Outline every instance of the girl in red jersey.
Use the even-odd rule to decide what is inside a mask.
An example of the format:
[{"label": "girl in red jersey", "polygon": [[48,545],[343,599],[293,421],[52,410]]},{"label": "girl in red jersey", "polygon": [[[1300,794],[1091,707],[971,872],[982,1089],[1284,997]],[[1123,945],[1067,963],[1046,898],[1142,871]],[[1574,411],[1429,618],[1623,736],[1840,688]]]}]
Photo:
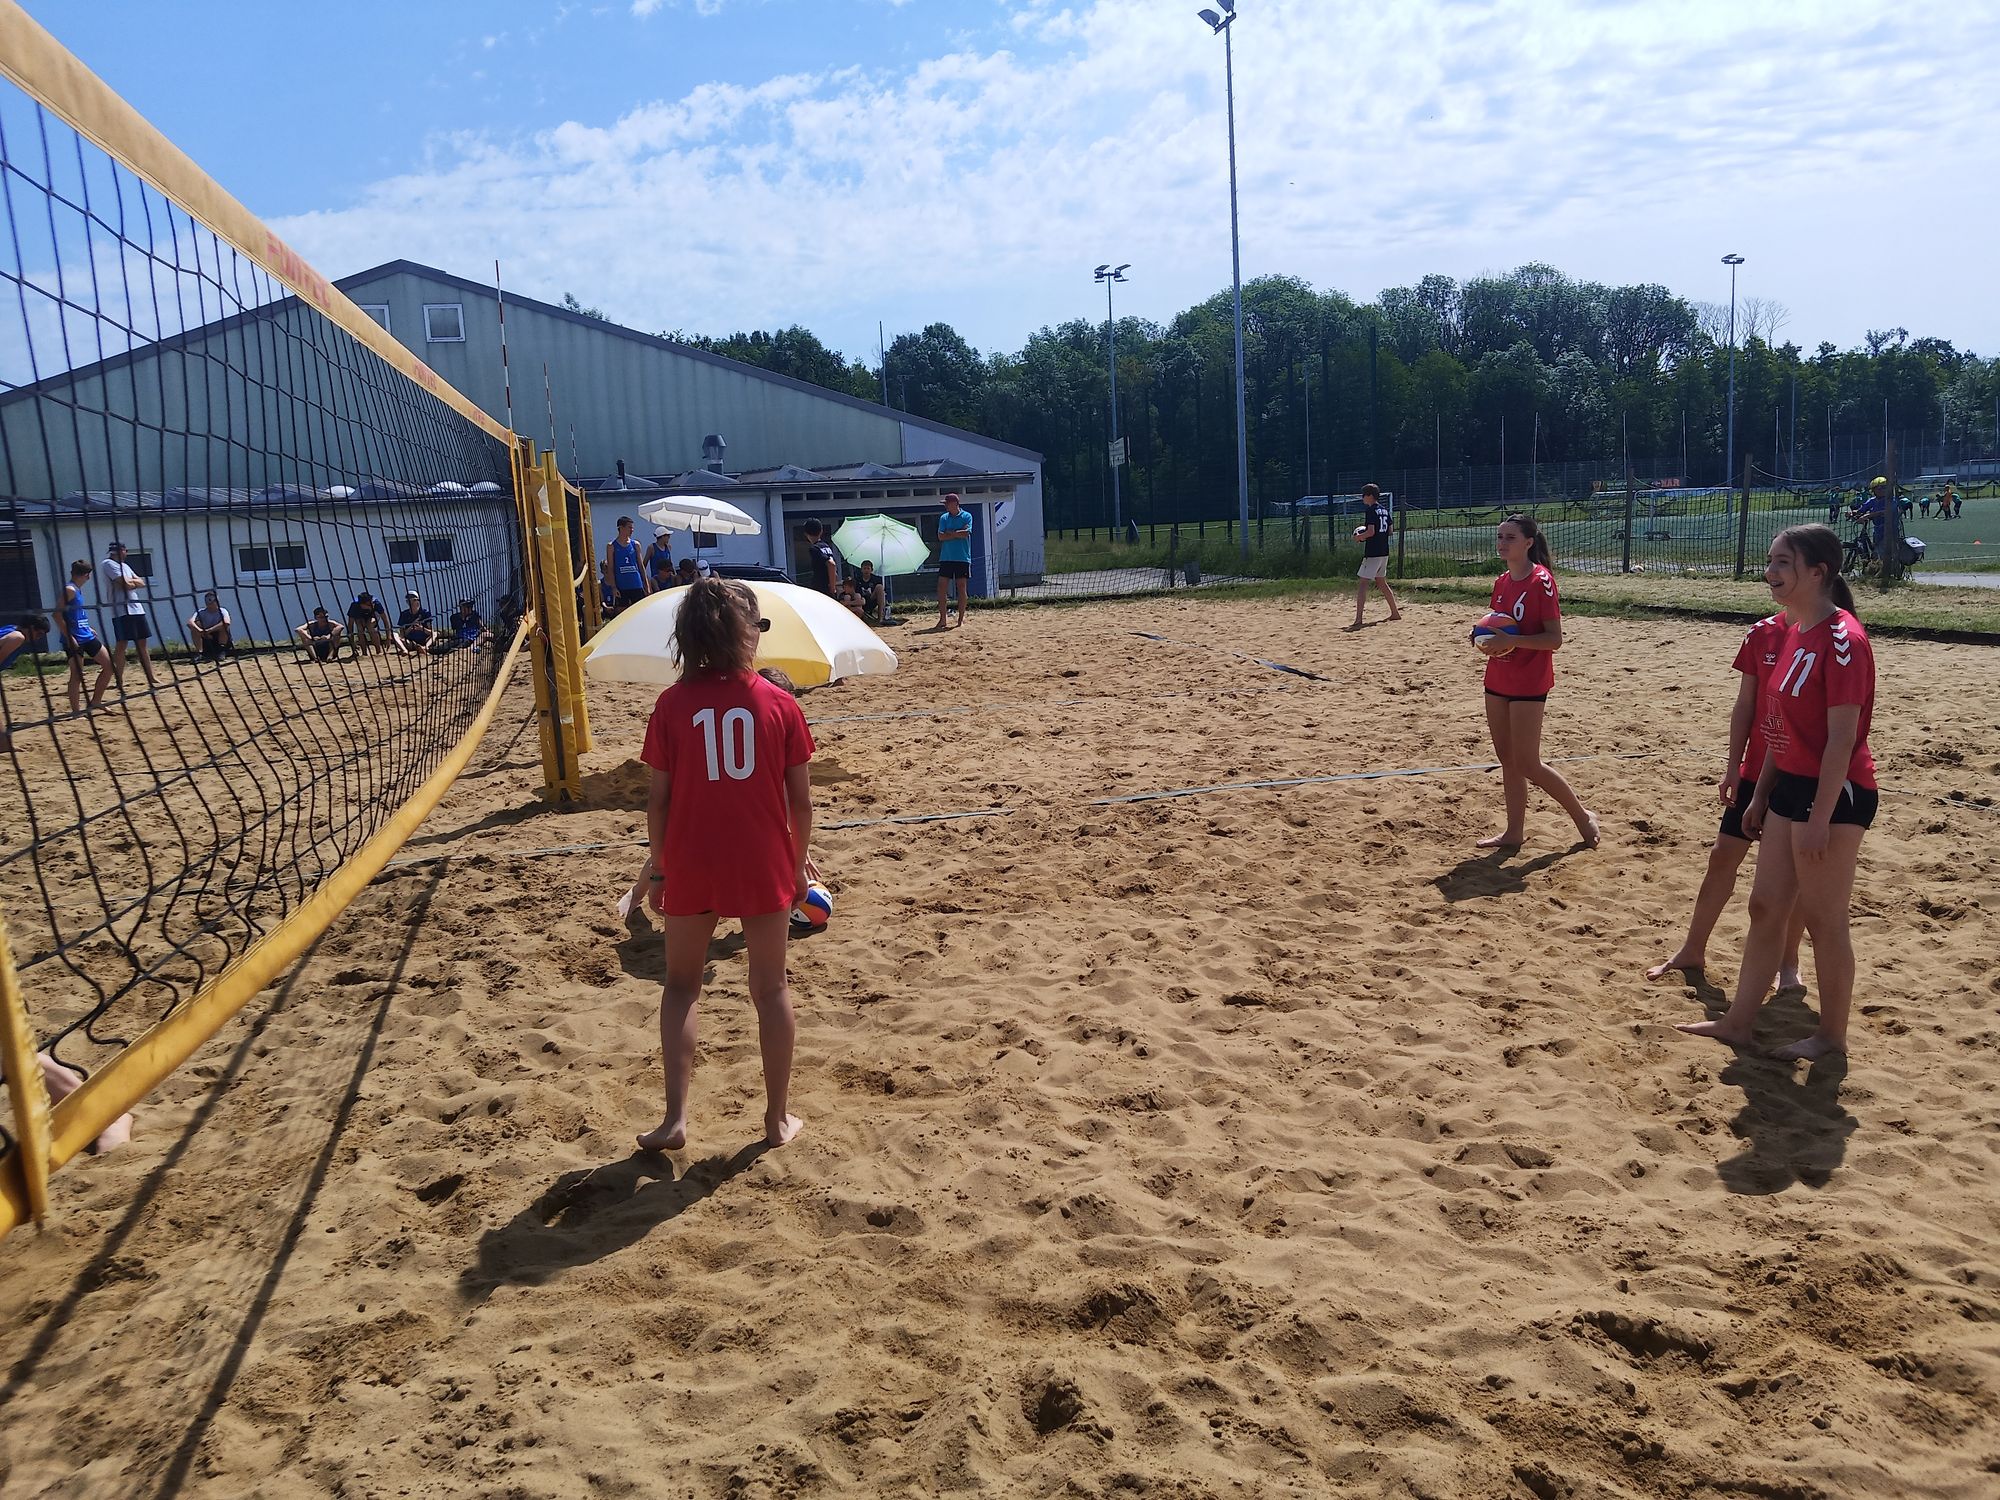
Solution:
[{"label": "girl in red jersey", "polygon": [[[1731,713],[1728,761],[1716,788],[1724,809],[1686,937],[1672,957],[1647,969],[1648,980],[1658,980],[1675,971],[1703,972],[1708,938],[1734,891],[1737,872],[1756,835],[1744,829],[1743,820],[1768,748],[1761,722],[1763,692],[1773,672],[1789,622],[1787,614],[1782,610],[1750,627],[1732,664],[1738,675],[1738,696]],[[1795,908],[1787,921],[1786,944],[1776,981],[1780,990],[1799,987],[1803,921]]]},{"label": "girl in red jersey", "polygon": [[1853,610],[1853,598],[1840,574],[1842,547],[1836,532],[1813,524],[1782,531],[1770,545],[1765,576],[1773,597],[1791,617],[1764,695],[1763,726],[1770,746],[1743,821],[1747,833],[1764,832],[1750,903],[1751,926],[1732,1004],[1719,1020],[1684,1024],[1679,1029],[1741,1046],[1753,1041],[1755,1019],[1779,966],[1787,915],[1795,900],[1814,943],[1821,1021],[1814,1034],[1773,1054],[1782,1060],[1815,1059],[1844,1050],[1855,970],[1847,915],[1862,835],[1875,816],[1878,798],[1868,738],[1874,694],[1873,651]]},{"label": "girl in red jersey", "polygon": [[1484,680],[1486,717],[1502,772],[1507,826],[1502,832],[1479,841],[1477,847],[1517,847],[1523,842],[1527,787],[1531,783],[1548,793],[1575,822],[1581,843],[1594,848],[1600,840],[1599,818],[1583,805],[1562,775],[1542,761],[1540,747],[1547,696],[1554,683],[1553,653],[1563,644],[1560,605],[1548,545],[1532,517],[1515,513],[1502,522],[1496,532],[1496,552],[1508,566],[1492,587],[1491,609],[1517,621],[1518,634],[1495,633],[1478,639],[1478,649],[1488,657]]},{"label": "girl in red jersey", "polygon": [[740,918],[745,939],[766,1092],[765,1139],[772,1147],[786,1144],[802,1126],[787,1108],[796,1027],[785,970],[789,913],[806,896],[806,862],[812,821],[808,763],[816,747],[795,699],[753,672],[762,622],[749,589],[705,578],[691,585],[676,614],[675,651],[683,676],[660,696],[647,729],[641,758],[652,770],[648,815],[653,909],[664,917],[666,968],[660,1016],[666,1108],[661,1125],[637,1138],[642,1150],[672,1151],[685,1145],[687,1105],[696,1046],[696,1011],[709,944],[719,917]]}]

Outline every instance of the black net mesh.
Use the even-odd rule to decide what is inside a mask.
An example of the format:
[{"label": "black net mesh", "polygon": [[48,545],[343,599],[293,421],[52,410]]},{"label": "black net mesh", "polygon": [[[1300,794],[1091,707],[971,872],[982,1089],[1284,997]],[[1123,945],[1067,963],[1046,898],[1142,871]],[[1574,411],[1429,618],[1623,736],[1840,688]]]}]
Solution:
[{"label": "black net mesh", "polygon": [[499,652],[480,624],[509,629],[518,613],[519,532],[505,444],[423,388],[23,94],[0,84],[0,625],[16,627],[0,642],[6,814],[0,841],[0,896],[41,1045],[82,1073],[183,1001],[304,900],[410,796],[467,730],[489,687]]}]

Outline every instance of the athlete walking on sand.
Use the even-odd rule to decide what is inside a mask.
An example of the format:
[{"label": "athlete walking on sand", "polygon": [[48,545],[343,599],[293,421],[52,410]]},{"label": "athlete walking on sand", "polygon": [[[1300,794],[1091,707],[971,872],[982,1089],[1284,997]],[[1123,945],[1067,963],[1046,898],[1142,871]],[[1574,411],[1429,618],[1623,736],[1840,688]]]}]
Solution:
[{"label": "athlete walking on sand", "polygon": [[1371,584],[1380,590],[1389,603],[1389,621],[1400,620],[1401,616],[1397,600],[1386,576],[1390,552],[1391,512],[1381,499],[1379,487],[1371,482],[1362,487],[1363,524],[1354,529],[1354,537],[1363,544],[1363,554],[1357,574],[1354,623],[1348,629],[1359,630],[1363,626],[1366,605]]},{"label": "athlete walking on sand", "polygon": [[[1707,941],[1734,891],[1738,870],[1756,837],[1742,826],[1768,746],[1761,722],[1763,693],[1775,666],[1789,622],[1783,609],[1750,627],[1732,664],[1738,676],[1738,695],[1730,717],[1729,756],[1716,788],[1724,809],[1685,939],[1672,957],[1647,969],[1647,979],[1656,981],[1675,971],[1699,974],[1705,970]],[[1801,987],[1800,950],[1804,921],[1795,908],[1787,920],[1785,947],[1776,982],[1779,990]]]},{"label": "athlete walking on sand", "polygon": [[1755,1020],[1780,965],[1788,915],[1796,901],[1814,945],[1820,1021],[1815,1033],[1772,1054],[1782,1060],[1814,1059],[1845,1050],[1855,968],[1848,907],[1862,838],[1878,807],[1875,768],[1868,741],[1875,687],[1872,647],[1853,609],[1854,599],[1840,573],[1844,549],[1836,532],[1825,526],[1807,524],[1782,531],[1770,544],[1765,575],[1772,596],[1791,618],[1763,702],[1763,725],[1770,745],[1743,820],[1746,833],[1762,832],[1762,844],[1750,901],[1750,927],[1732,1004],[1720,1019],[1682,1024],[1678,1029],[1741,1047],[1753,1043]]},{"label": "athlete walking on sand", "polygon": [[815,744],[796,701],[752,670],[761,632],[768,628],[746,586],[702,578],[689,587],[676,616],[674,642],[682,678],[661,694],[648,725],[641,758],[652,770],[647,817],[652,908],[664,917],[666,970],[660,1013],[666,1109],[661,1124],[637,1137],[641,1150],[674,1152],[686,1144],[688,1103],[696,1048],[696,1008],[713,931],[722,916],[740,919],[747,949],[750,997],[756,1011],[765,1091],[764,1140],[770,1146],[784,1146],[803,1127],[787,1107],[796,1029],[785,964],[790,914],[807,896],[807,860],[812,818],[808,766]]},{"label": "athlete walking on sand", "polygon": [[1496,552],[1508,566],[1492,586],[1491,609],[1516,621],[1518,634],[1493,633],[1479,638],[1477,648],[1489,658],[1484,673],[1484,703],[1489,730],[1502,773],[1506,823],[1502,832],[1477,841],[1480,848],[1513,848],[1523,843],[1528,785],[1533,784],[1549,794],[1575,822],[1580,843],[1593,848],[1601,841],[1598,816],[1584,806],[1564,778],[1541,759],[1541,741],[1547,698],[1554,685],[1554,653],[1563,645],[1560,603],[1548,545],[1533,517],[1517,513],[1506,518],[1496,530]]}]

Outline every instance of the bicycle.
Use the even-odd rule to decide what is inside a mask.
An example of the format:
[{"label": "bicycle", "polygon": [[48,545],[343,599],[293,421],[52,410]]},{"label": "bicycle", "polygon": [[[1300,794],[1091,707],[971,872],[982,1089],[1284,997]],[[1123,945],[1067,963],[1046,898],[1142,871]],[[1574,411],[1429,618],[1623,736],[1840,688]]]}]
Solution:
[{"label": "bicycle", "polygon": [[1865,528],[1846,542],[1841,570],[1843,575],[1864,572],[1876,563],[1878,556],[1869,531]]}]

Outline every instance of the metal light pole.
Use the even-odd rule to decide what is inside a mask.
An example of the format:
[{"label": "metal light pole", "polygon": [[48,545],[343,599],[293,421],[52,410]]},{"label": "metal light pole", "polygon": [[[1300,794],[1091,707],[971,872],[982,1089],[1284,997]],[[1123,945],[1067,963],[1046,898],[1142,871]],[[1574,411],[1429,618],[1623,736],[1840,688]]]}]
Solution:
[{"label": "metal light pole", "polygon": [[1726,493],[1729,497],[1725,516],[1733,516],[1736,479],[1734,457],[1736,334],[1736,270],[1746,259],[1741,254],[1729,253],[1720,258],[1731,269],[1731,297],[1729,327],[1729,359],[1727,433],[1727,457],[1725,475]]},{"label": "metal light pole", "polygon": [[1247,568],[1249,556],[1249,492],[1247,470],[1247,423],[1237,175],[1233,99],[1233,45],[1230,29],[1236,19],[1235,0],[1221,0],[1222,13],[1206,8],[1197,12],[1201,19],[1224,38],[1229,152],[1233,291],[1234,295],[1235,385],[1237,423],[1237,460],[1239,499],[1240,554]]},{"label": "metal light pole", "polygon": [[1113,500],[1113,524],[1114,536],[1122,526],[1122,512],[1119,456],[1116,451],[1119,439],[1115,349],[1115,321],[1112,309],[1112,284],[1128,280],[1124,274],[1129,268],[1130,262],[1113,268],[1108,263],[1099,265],[1095,271],[1095,280],[1104,284],[1107,296],[1107,331],[1109,344],[1110,402],[1110,430],[1111,450],[1108,455],[1111,461]]}]

